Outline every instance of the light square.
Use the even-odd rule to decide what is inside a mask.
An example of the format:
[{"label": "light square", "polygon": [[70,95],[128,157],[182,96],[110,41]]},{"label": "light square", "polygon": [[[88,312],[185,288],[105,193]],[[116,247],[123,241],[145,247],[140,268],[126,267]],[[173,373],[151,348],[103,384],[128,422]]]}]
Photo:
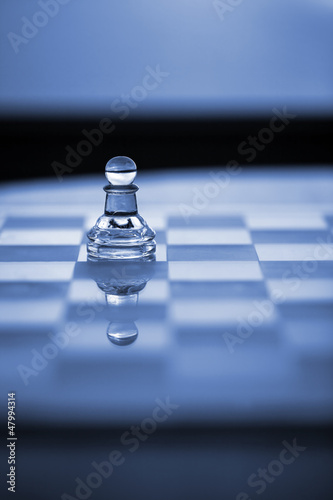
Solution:
[{"label": "light square", "polygon": [[205,299],[183,300],[181,299],[171,304],[171,318],[179,325],[196,325],[201,324],[205,326],[221,325],[225,324],[245,322],[250,318],[250,322],[253,315],[257,318],[261,318],[260,325],[270,323],[275,321],[277,317],[276,308],[272,305],[269,314],[262,314],[258,308],[255,301],[249,300],[236,300],[232,301],[217,299],[203,300]]},{"label": "light square", "polygon": [[75,262],[0,262],[0,282],[12,281],[13,282],[45,282],[50,281],[55,282],[70,281],[74,270]]},{"label": "light square", "polygon": [[325,246],[319,244],[256,244],[255,248],[260,261],[294,261],[311,260],[316,261],[329,260],[333,260],[333,244],[325,243]]},{"label": "light square", "polygon": [[174,261],[169,263],[169,277],[171,281],[189,281],[193,282],[198,281],[223,281],[238,280],[245,281],[252,280],[254,281],[263,279],[258,262],[254,261],[194,261],[190,262],[182,261]]},{"label": "light square", "polygon": [[164,244],[156,244],[156,261],[165,262],[167,259],[167,246]]},{"label": "light square", "polygon": [[68,295],[68,299],[71,303],[84,302],[96,302],[106,304],[105,295],[103,291],[99,288],[97,284],[94,280],[84,279],[76,280],[74,279],[71,283],[69,289]]},{"label": "light square", "polygon": [[300,215],[286,212],[279,214],[274,213],[272,214],[259,213],[261,214],[251,214],[246,217],[247,226],[251,229],[283,230],[284,229],[306,229],[310,230],[317,229],[327,229],[327,225],[321,214],[308,214]]},{"label": "light square", "polygon": [[49,325],[61,319],[62,317],[64,306],[64,302],[60,300],[13,300],[7,301],[0,302],[0,309],[1,323],[4,325],[22,325],[20,326],[34,325],[38,326],[43,325]]},{"label": "light square", "polygon": [[317,301],[321,302],[327,300],[333,300],[333,280],[317,280],[315,279],[311,280],[301,279],[294,276],[289,280],[267,280],[267,286],[273,301],[275,296],[281,296],[281,301]]},{"label": "light square", "polygon": [[166,280],[153,279],[148,282],[143,290],[139,294],[139,303],[143,304],[144,303],[164,303],[168,300],[169,292],[169,288],[168,284]]},{"label": "light square", "polygon": [[19,245],[26,246],[31,245],[35,246],[40,245],[77,245],[81,243],[83,232],[82,230],[74,229],[51,229],[53,230],[45,229],[5,229],[0,235],[0,245]]}]

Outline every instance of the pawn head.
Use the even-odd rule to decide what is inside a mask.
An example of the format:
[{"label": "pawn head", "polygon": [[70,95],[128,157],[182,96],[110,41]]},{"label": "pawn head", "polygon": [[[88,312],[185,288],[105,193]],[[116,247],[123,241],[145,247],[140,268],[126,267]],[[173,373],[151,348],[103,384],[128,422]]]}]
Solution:
[{"label": "pawn head", "polygon": [[118,156],[109,160],[106,165],[105,170],[105,175],[109,183],[115,186],[125,186],[130,184],[134,181],[137,172],[137,168],[135,162],[131,159],[125,156]]}]

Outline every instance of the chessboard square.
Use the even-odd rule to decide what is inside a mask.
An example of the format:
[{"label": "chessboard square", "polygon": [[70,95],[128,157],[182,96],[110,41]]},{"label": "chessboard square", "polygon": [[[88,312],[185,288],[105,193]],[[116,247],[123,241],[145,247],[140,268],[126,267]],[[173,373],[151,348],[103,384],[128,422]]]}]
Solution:
[{"label": "chessboard square", "polygon": [[74,279],[70,284],[68,295],[68,301],[71,303],[78,303],[82,302],[89,303],[101,303],[104,307],[106,303],[104,292],[100,289],[94,280],[88,279],[76,280]]},{"label": "chessboard square", "polygon": [[43,324],[47,325],[51,325],[60,320],[63,314],[64,302],[61,300],[18,300],[8,300],[0,303],[0,312],[2,327],[16,325],[21,325],[24,327],[33,324],[39,325]]},{"label": "chessboard square", "polygon": [[9,281],[16,282],[43,282],[50,281],[59,282],[70,281],[72,277],[75,263],[73,262],[0,262],[0,282],[5,282]]},{"label": "chessboard square", "polygon": [[107,306],[104,297],[104,301],[87,297],[83,300],[77,301],[69,300],[67,304],[64,322],[75,322],[80,329],[86,323],[94,325],[94,332],[98,328],[98,324],[102,323],[104,321],[106,327],[107,323],[106,320],[107,320],[106,316]]},{"label": "chessboard square", "polygon": [[[176,335],[177,343],[179,346],[191,349],[198,347],[206,347],[210,346],[214,348],[220,348],[225,346],[225,342],[222,331],[223,326],[220,322],[216,324],[208,325],[203,332],[202,325],[188,325],[184,324],[180,325],[176,330]],[[225,327],[229,327],[228,323]]]},{"label": "chessboard square", "polygon": [[219,260],[224,261],[257,261],[258,259],[253,245],[173,245],[168,245],[168,261],[210,261],[208,260],[217,261]]},{"label": "chessboard square", "polygon": [[155,240],[157,244],[166,244],[166,231],[162,230],[158,230],[160,231],[156,231],[156,233]]},{"label": "chessboard square", "polygon": [[[176,331],[177,342],[181,348],[191,350],[196,348],[203,349],[209,346],[214,349],[218,349],[221,354],[225,351],[230,357],[231,347],[236,351],[238,346],[242,351],[246,357],[246,350],[265,349],[267,354],[267,349],[277,348],[280,344],[281,340],[277,327],[278,322],[272,321],[267,323],[264,319],[260,325],[252,327],[250,323],[254,321],[260,322],[260,315],[256,318],[255,313],[250,317],[250,322],[246,320],[241,322],[238,320],[233,323],[228,322],[224,324],[220,323],[210,325],[206,325],[204,329],[201,324],[195,325],[181,325]],[[239,331],[248,335],[249,342],[243,343],[233,342],[236,338],[240,339]]]},{"label": "chessboard square", "polygon": [[273,213],[267,214],[261,213],[255,214],[251,214],[246,217],[247,226],[251,229],[266,230],[271,230],[278,229],[282,230],[291,229],[303,229],[308,230],[312,229],[323,230],[327,229],[327,224],[326,222],[321,214],[306,214],[302,215],[287,212],[279,214]]},{"label": "chessboard square", "polygon": [[45,245],[37,246],[30,245],[22,246],[10,246],[2,245],[0,248],[0,262],[29,262],[68,261],[76,261],[78,254],[78,247],[73,245],[71,246],[43,246]]},{"label": "chessboard square", "polygon": [[264,243],[278,244],[281,243],[313,243],[315,244],[323,240],[327,242],[328,232],[323,230],[252,230],[251,235],[252,241],[257,244]]},{"label": "chessboard square", "polygon": [[167,236],[169,246],[170,245],[239,245],[243,244],[244,245],[251,244],[251,240],[248,231],[242,228],[234,229],[209,228],[205,227],[205,228],[198,229],[178,228],[169,230]]},{"label": "chessboard square", "polygon": [[218,281],[228,281],[232,280],[243,281],[255,281],[262,280],[262,274],[258,262],[250,261],[194,261],[190,262],[184,261],[179,262],[169,262],[169,277],[170,281],[181,281],[192,282],[201,281],[205,282]]},{"label": "chessboard square", "polygon": [[265,261],[261,262],[261,268],[265,278],[274,279],[295,279],[293,280],[302,279],[333,279],[333,261],[324,261],[305,260],[301,261]]},{"label": "chessboard square", "polygon": [[206,326],[224,324],[234,325],[238,323],[251,322],[258,323],[256,327],[277,321],[277,314],[274,306],[272,303],[269,312],[263,314],[258,308],[260,308],[256,302],[251,300],[226,300],[222,302],[220,298],[206,300],[201,298],[188,300],[184,299],[180,299],[175,302],[171,303],[170,310],[171,318],[179,325],[196,325],[200,324]]},{"label": "chessboard square", "polygon": [[149,281],[145,287],[140,293],[139,298],[139,304],[150,303],[160,303],[164,304],[168,301],[169,293],[169,286],[166,280],[152,279],[154,280]]},{"label": "chessboard square", "polygon": [[4,229],[0,235],[0,245],[21,245],[25,246],[30,245],[34,246],[41,245],[79,245],[81,242],[83,231],[79,229]]},{"label": "chessboard square", "polygon": [[314,260],[333,260],[333,244],[325,243],[324,247],[319,244],[255,244],[255,248],[257,252],[260,261],[291,261]]},{"label": "chessboard square", "polygon": [[159,210],[159,206],[153,207],[155,206],[149,207],[149,210],[144,211],[144,210],[139,213],[148,221],[150,227],[152,228],[157,232],[162,232],[166,230],[167,225],[167,221],[166,217],[163,213],[163,212]]},{"label": "chessboard square", "polygon": [[329,322],[332,326],[333,316],[333,308],[331,302],[309,301],[305,303],[303,301],[293,302],[287,301],[283,303],[276,306],[280,313],[283,319],[290,321],[295,321],[300,319],[305,320],[307,319],[315,322],[319,318],[321,322]]},{"label": "chessboard square", "polygon": [[187,218],[179,216],[173,216],[169,217],[168,222],[168,228],[196,228],[200,229],[209,228],[214,228],[218,229],[225,228],[245,228],[245,223],[242,217],[238,216],[215,216],[211,215],[207,216],[203,215],[202,216],[198,215]]},{"label": "chessboard square", "polygon": [[138,319],[137,324],[139,330],[140,340],[136,348],[146,354],[155,351],[158,356],[163,355],[165,349],[170,343],[172,339],[164,322],[156,320],[152,321],[148,321],[143,319]]},{"label": "chessboard square", "polygon": [[157,258],[156,262],[152,262],[153,274],[153,278],[151,279],[161,279],[168,280],[168,275],[169,263],[165,260],[166,261],[158,260]]},{"label": "chessboard square", "polygon": [[83,227],[84,223],[84,217],[53,217],[48,215],[43,217],[31,216],[26,216],[24,213],[21,217],[12,216],[8,217],[4,225],[4,229],[52,229],[79,228]]},{"label": "chessboard square", "polygon": [[161,244],[157,243],[156,246],[156,253],[155,258],[156,256],[156,261],[161,262],[166,262],[167,260],[167,245],[165,244]]},{"label": "chessboard square", "polygon": [[19,299],[45,299],[66,298],[69,286],[69,282],[0,282],[0,297],[1,301]]},{"label": "chessboard square", "polygon": [[168,307],[167,302],[163,301],[158,301],[152,300],[154,301],[141,302],[141,296],[140,296],[137,308],[137,317],[141,318],[145,318],[145,321],[149,322],[153,321],[158,320],[165,322],[168,316]]},{"label": "chessboard square", "polygon": [[232,298],[267,298],[268,296],[264,281],[241,281],[207,282],[201,281],[199,282],[172,282],[170,288],[170,293],[173,298],[194,298],[209,297],[213,298],[220,297],[223,299]]},{"label": "chessboard square", "polygon": [[309,301],[316,302],[314,301],[322,302],[329,301],[333,302],[333,280],[316,280],[296,279],[294,278],[290,280],[267,280],[267,286],[272,300],[278,296],[281,301]]}]

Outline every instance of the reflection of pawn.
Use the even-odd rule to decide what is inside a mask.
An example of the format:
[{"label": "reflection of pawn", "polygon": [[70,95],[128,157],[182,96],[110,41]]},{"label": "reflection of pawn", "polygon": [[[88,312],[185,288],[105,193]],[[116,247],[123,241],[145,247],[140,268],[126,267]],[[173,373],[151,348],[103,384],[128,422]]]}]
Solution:
[{"label": "reflection of pawn", "polygon": [[87,246],[89,260],[137,259],[151,255],[155,252],[156,246],[154,239],[155,233],[138,213],[137,209],[136,194],[139,188],[133,182],[136,176],[136,165],[130,158],[118,156],[112,159],[106,164],[105,173],[106,177],[110,184],[104,187],[106,194],[105,211],[88,234],[89,241]]},{"label": "reflection of pawn", "polygon": [[104,292],[107,306],[106,316],[111,320],[107,328],[107,338],[114,344],[121,346],[127,346],[133,343],[138,337],[138,330],[134,321],[139,318],[138,311],[138,302],[139,294],[145,287],[148,281],[154,276],[155,270],[154,264],[155,254],[133,261],[128,260],[115,262],[109,262],[105,261],[93,262],[87,264],[88,274],[97,284],[100,289]]},{"label": "reflection of pawn", "polygon": [[109,339],[113,344],[120,346],[124,346],[132,344],[136,340],[138,336],[138,330],[136,324],[133,322],[112,322],[108,324],[107,335]]}]

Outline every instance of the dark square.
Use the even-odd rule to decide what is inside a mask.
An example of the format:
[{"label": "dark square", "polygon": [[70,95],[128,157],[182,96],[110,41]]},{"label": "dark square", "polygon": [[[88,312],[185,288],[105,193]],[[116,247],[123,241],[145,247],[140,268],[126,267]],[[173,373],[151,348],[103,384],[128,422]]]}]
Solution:
[{"label": "dark square", "polygon": [[212,261],[216,260],[221,261],[243,261],[241,260],[250,261],[256,261],[258,260],[256,252],[252,245],[168,245],[168,261]]},{"label": "dark square", "polygon": [[79,246],[75,245],[67,246],[58,246],[54,245],[46,246],[32,246],[0,246],[0,262],[57,262],[76,261],[79,253]]},{"label": "dark square", "polygon": [[168,228],[234,228],[246,228],[244,220],[241,216],[206,216],[191,216],[188,220],[183,217],[179,216],[173,216],[168,219]]},{"label": "dark square", "polygon": [[44,217],[9,217],[7,218],[3,227],[5,229],[54,229],[56,228],[60,229],[71,228],[82,228],[84,224],[84,217],[58,217],[46,216]]},{"label": "dark square", "polygon": [[261,243],[265,244],[284,243],[294,243],[298,244],[303,243],[318,243],[319,238],[327,240],[328,232],[319,230],[251,230],[251,236],[253,243],[259,244]]},{"label": "dark square", "polygon": [[224,282],[173,282],[170,284],[171,296],[175,298],[213,298],[230,299],[247,298],[251,299],[256,298],[267,298],[268,296],[264,282],[260,281],[228,281]]}]

